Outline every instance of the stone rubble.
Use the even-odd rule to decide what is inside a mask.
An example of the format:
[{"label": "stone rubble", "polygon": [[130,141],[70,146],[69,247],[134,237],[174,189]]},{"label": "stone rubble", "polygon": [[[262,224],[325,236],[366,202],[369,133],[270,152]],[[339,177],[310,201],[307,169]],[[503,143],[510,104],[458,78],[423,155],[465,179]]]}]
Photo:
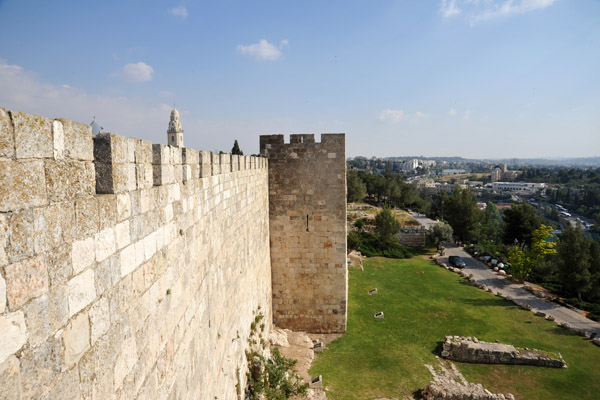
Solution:
[{"label": "stone rubble", "polygon": [[434,377],[434,381],[432,381],[421,390],[421,395],[423,399],[428,400],[490,400],[514,400],[514,396],[510,393],[506,394],[495,394],[486,389],[480,384],[469,383],[459,371],[453,363],[449,362],[449,369],[441,362],[437,372],[431,365],[425,365]]},{"label": "stone rubble", "polygon": [[491,364],[526,365],[554,368],[567,368],[566,364],[562,358],[558,359],[553,358],[548,354],[536,349],[520,349],[511,345],[496,343],[492,343],[480,341],[476,338],[455,336],[446,336],[443,345],[442,357],[456,361],[472,363]]}]

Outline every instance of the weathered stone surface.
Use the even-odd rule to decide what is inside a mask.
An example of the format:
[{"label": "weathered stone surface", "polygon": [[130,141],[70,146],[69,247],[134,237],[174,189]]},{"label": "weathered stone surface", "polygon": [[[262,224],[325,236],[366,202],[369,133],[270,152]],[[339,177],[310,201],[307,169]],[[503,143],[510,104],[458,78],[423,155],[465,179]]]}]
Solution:
[{"label": "weathered stone surface", "polygon": [[0,212],[14,211],[29,207],[43,205],[47,203],[47,198],[44,168],[44,163],[42,160],[22,161],[16,161],[5,159],[0,159],[0,192]]},{"label": "weathered stone surface", "polygon": [[38,398],[46,398],[48,394],[57,383],[56,380],[64,366],[64,352],[61,344],[61,340],[51,336],[48,340],[36,347],[25,347],[20,357],[23,392],[23,398],[29,399]]},{"label": "weathered stone surface", "polygon": [[139,266],[143,260],[143,256],[139,261],[136,257],[136,245],[132,244],[127,247],[121,251],[120,256],[120,261],[121,271],[120,276],[123,277],[127,275],[137,268],[138,264]]},{"label": "weathered stone surface", "polygon": [[127,246],[131,243],[130,230],[130,226],[129,221],[125,221],[115,226],[116,242],[117,249],[121,249]]},{"label": "weathered stone surface", "polygon": [[566,363],[561,359],[554,358],[549,354],[533,349],[518,349],[511,345],[496,343],[491,343],[480,341],[477,338],[452,336],[447,336],[443,344],[444,351],[442,356],[451,360],[473,363],[494,364],[527,365],[555,368],[566,368]]},{"label": "weathered stone surface", "polygon": [[36,208],[33,209],[34,237],[34,249],[36,253],[40,254],[61,245],[62,243],[71,241],[73,237],[73,228],[75,216],[73,202],[64,202],[62,203],[55,203],[48,206]]},{"label": "weathered stone surface", "polygon": [[4,313],[4,312],[6,308],[6,282],[2,276],[0,274],[0,314]]},{"label": "weathered stone surface", "polygon": [[91,326],[91,341],[92,345],[103,335],[107,332],[110,325],[109,305],[106,297],[102,297],[90,308],[89,315]]},{"label": "weathered stone surface", "polygon": [[65,364],[69,367],[76,363],[90,347],[90,332],[89,319],[87,313],[81,313],[69,323],[62,336],[64,348]]},{"label": "weathered stone surface", "polygon": [[59,119],[63,126],[64,132],[64,151],[65,157],[74,160],[93,161],[93,138],[90,124],[81,123],[65,119]]},{"label": "weathered stone surface", "polygon": [[72,258],[73,274],[77,274],[93,264],[95,260],[95,243],[94,238],[90,237],[83,240],[73,242],[72,246],[72,250],[71,254]]},{"label": "weathered stone surface", "polygon": [[64,159],[64,148],[65,144],[64,139],[64,127],[62,122],[58,120],[54,120],[52,123],[53,147],[53,158],[56,160],[60,160]]},{"label": "weathered stone surface", "polygon": [[[321,143],[316,143],[313,135],[290,135],[290,144],[284,144],[283,135],[260,136],[260,154],[268,158],[269,184],[269,222],[271,249],[274,323],[278,326],[300,331],[327,333],[342,332],[346,329],[347,276],[346,225],[346,196],[345,135],[323,134]],[[230,166],[213,157],[213,170],[224,168],[226,172]],[[250,168],[253,170],[263,165],[262,160],[250,158]],[[335,153],[335,157],[328,157],[329,153]]]},{"label": "weathered stone surface", "polygon": [[8,219],[6,215],[0,213],[0,267],[8,264],[8,257],[7,252],[8,238],[9,232]]},{"label": "weathered stone surface", "polygon": [[57,161],[47,160],[45,163],[45,175],[47,187],[47,194],[50,202],[56,202],[88,196],[95,194],[95,172],[93,162],[69,161]]},{"label": "weathered stone surface", "polygon": [[10,158],[14,156],[14,135],[12,123],[10,116],[6,109],[0,107],[0,157],[5,157]]},{"label": "weathered stone surface", "polygon": [[101,262],[110,256],[115,253],[116,249],[115,237],[115,233],[114,228],[107,228],[96,234],[95,237],[96,261]]},{"label": "weathered stone surface", "polygon": [[21,310],[16,312],[4,315],[0,315],[0,338],[3,338],[0,341],[0,364],[4,363],[9,357],[19,351],[27,341],[28,337],[28,333],[25,322],[24,314]]},{"label": "weathered stone surface", "polygon": [[95,299],[96,295],[94,279],[94,270],[89,269],[71,279],[68,283],[68,292],[69,316],[72,316],[92,302]]},{"label": "weathered stone surface", "polygon": [[14,133],[16,153],[16,157],[20,159],[27,158],[52,158],[54,154],[53,148],[52,125],[52,121],[47,118],[31,114],[21,113],[23,112],[10,111],[14,126]]},{"label": "weathered stone surface", "polygon": [[47,292],[49,281],[46,266],[41,257],[36,257],[9,265],[5,268],[5,272],[7,288],[7,301],[10,310],[15,310],[19,308],[30,299],[37,297]]},{"label": "weathered stone surface", "polygon": [[75,201],[75,228],[80,238],[92,236],[98,232],[99,228],[99,211],[97,198],[93,197],[86,197],[84,198],[80,198]]},{"label": "weathered stone surface", "polygon": [[2,399],[7,400],[21,400],[22,398],[20,366],[19,361],[15,356],[10,356],[4,363],[0,363],[0,394],[2,395]]}]

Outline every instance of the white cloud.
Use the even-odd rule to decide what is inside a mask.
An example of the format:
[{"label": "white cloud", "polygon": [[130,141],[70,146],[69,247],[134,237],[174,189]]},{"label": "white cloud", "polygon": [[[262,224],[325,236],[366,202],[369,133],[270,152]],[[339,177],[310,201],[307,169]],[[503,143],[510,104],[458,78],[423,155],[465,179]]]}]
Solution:
[{"label": "white cloud", "polygon": [[390,108],[383,110],[380,114],[378,118],[382,121],[390,121],[397,122],[407,117],[407,116],[404,111],[400,109],[397,110],[389,109]]},{"label": "white cloud", "polygon": [[153,68],[149,65],[142,62],[132,63],[124,65],[121,69],[110,75],[113,77],[117,77],[125,81],[130,82],[143,82],[152,80],[154,72]]},{"label": "white cloud", "polygon": [[153,102],[145,98],[134,98],[117,95],[97,94],[92,94],[80,89],[64,84],[55,84],[40,82],[35,74],[16,65],[10,65],[4,60],[0,59],[0,105],[8,109],[41,115],[50,118],[65,118],[81,122],[89,123],[95,115],[97,120],[107,131],[119,133],[123,135],[151,140],[155,143],[163,143],[171,106],[160,102]]},{"label": "white cloud", "polygon": [[430,115],[424,112],[418,111],[413,114],[407,114],[404,110],[400,109],[391,109],[389,108],[384,110],[379,114],[378,119],[385,122],[398,122],[404,120],[408,120],[414,122],[420,119],[424,119],[430,117]]},{"label": "white cloud", "polygon": [[448,112],[448,115],[453,117],[457,115],[457,111],[455,109],[451,108]]},{"label": "white cloud", "polygon": [[288,45],[288,40],[282,40],[279,46],[274,46],[276,45],[269,43],[267,40],[263,39],[256,43],[249,45],[239,45],[235,48],[240,54],[247,55],[260,61],[263,60],[269,61],[273,61],[279,59],[282,55],[282,48]]},{"label": "white cloud", "polygon": [[188,12],[185,6],[181,5],[180,6],[172,8],[169,11],[170,14],[174,16],[178,17],[182,19],[186,19],[188,16]]},{"label": "white cloud", "polygon": [[456,4],[456,0],[442,0],[442,2],[440,6],[440,11],[444,17],[448,17],[456,15],[460,13],[460,9],[457,8]]},{"label": "white cloud", "polygon": [[484,21],[500,17],[504,17],[533,11],[546,8],[554,4],[558,0],[442,0],[439,6],[440,13],[445,17],[449,17],[457,15],[461,13],[465,15],[468,20],[472,25]]}]

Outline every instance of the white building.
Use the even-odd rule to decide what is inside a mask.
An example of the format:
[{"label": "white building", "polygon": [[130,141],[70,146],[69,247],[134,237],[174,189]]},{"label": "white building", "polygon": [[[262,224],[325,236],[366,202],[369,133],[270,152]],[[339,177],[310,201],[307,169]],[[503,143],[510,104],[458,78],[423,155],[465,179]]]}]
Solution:
[{"label": "white building", "polygon": [[512,193],[516,194],[529,195],[534,194],[540,189],[546,189],[546,183],[536,183],[514,182],[493,182],[491,185],[492,189],[496,191]]}]

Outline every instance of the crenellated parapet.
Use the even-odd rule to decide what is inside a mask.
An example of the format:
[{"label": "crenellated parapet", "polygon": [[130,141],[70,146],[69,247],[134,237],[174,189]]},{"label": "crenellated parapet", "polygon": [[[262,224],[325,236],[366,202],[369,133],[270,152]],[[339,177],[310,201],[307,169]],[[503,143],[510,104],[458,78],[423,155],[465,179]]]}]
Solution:
[{"label": "crenellated parapet", "polygon": [[259,306],[270,330],[272,297],[268,221],[268,179],[266,158],[236,156],[163,145],[110,133],[93,136],[89,125],[62,119],[52,119],[0,108],[0,383],[0,398],[236,398],[236,385],[245,386],[245,352],[252,323]]}]

